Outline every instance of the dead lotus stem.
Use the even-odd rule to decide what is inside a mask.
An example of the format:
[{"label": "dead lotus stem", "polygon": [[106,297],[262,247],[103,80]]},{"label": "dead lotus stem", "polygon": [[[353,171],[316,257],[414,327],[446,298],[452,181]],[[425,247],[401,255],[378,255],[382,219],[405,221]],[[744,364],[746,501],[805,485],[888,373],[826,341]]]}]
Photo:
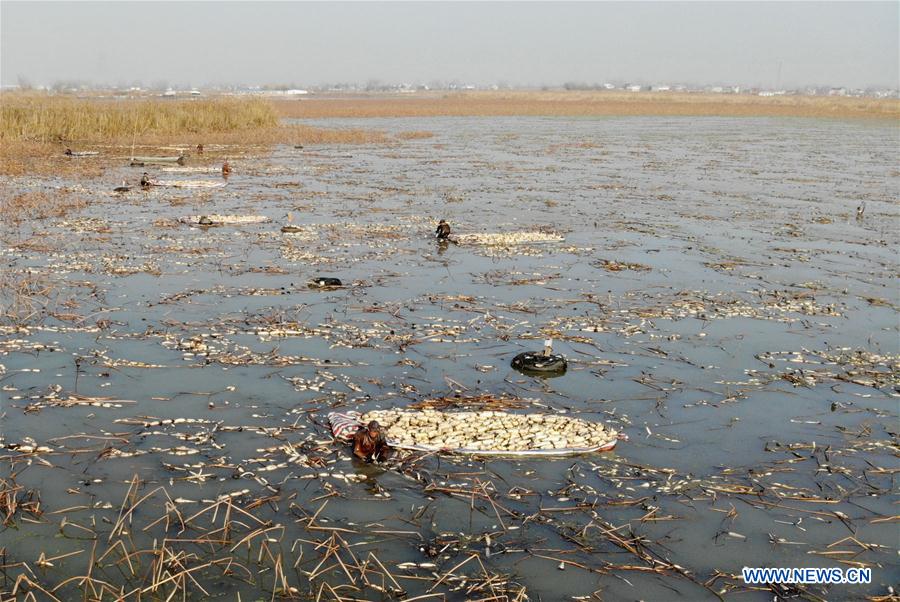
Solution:
[{"label": "dead lotus stem", "polygon": [[[189,577],[196,585],[197,583],[193,578],[192,573],[220,564],[227,561],[227,559],[217,559],[194,567],[184,568],[177,573],[168,575],[168,577],[162,578],[163,571],[169,572],[165,567],[164,553],[165,547],[164,547],[157,558],[157,570],[152,583],[141,590],[141,593],[146,593],[157,590],[163,585],[167,583],[180,580],[182,584],[176,587],[176,592],[179,588],[186,593],[184,586],[186,577]],[[171,557],[167,562],[173,562],[181,566],[179,555],[173,555],[169,552]]]},{"label": "dead lotus stem", "polygon": [[131,559],[131,555],[139,553],[137,552],[129,553],[123,541],[121,539],[114,542],[112,546],[108,547],[106,551],[96,561],[96,563],[100,563],[110,554],[116,549],[120,549],[122,554],[120,562],[123,560],[128,564],[128,568],[132,575],[136,575]]},{"label": "dead lotus stem", "polygon": [[[23,582],[30,588],[40,591],[56,602],[62,602],[61,600],[35,582],[28,578],[24,573],[20,573],[17,577],[11,592],[13,599],[16,599],[19,587]],[[30,596],[34,599],[33,593],[29,591],[26,594],[26,599]]]},{"label": "dead lotus stem", "polygon": [[282,568],[282,555],[279,553],[275,561],[275,574],[271,601],[274,602],[278,589],[277,584],[281,581],[281,591],[286,594],[289,594],[291,589],[288,584]]},{"label": "dead lotus stem", "polygon": [[122,522],[127,502],[132,493],[138,487],[138,476],[135,474],[132,479],[124,497],[123,503],[120,507],[120,512],[114,527],[107,541],[111,542]]},{"label": "dead lotus stem", "polygon": [[183,519],[174,502],[168,497],[168,493],[164,491],[168,499],[167,500],[164,507],[165,512],[161,517],[145,526],[142,530],[146,533],[160,522],[165,521],[165,531],[168,532],[171,518],[171,513],[174,512],[180,521],[182,526],[182,533],[185,529],[185,525]]},{"label": "dead lotus stem", "polygon": [[900,515],[894,515],[888,517],[880,518],[869,521],[871,525],[872,524],[887,522],[896,522],[900,521]]},{"label": "dead lotus stem", "polygon": [[[218,506],[228,500],[221,500],[212,503],[208,506],[200,510],[185,520],[186,523],[190,523],[195,519],[211,510],[217,510]],[[253,520],[258,525],[265,525],[266,523],[250,513],[248,513],[239,506],[235,505],[231,508],[237,512],[246,517]]]},{"label": "dead lotus stem", "polygon": [[479,556],[476,554],[470,554],[466,559],[460,562],[448,571],[441,577],[438,580],[429,590],[429,592],[433,591],[439,585],[450,576],[458,569],[469,562],[473,559]]},{"label": "dead lotus stem", "polygon": [[388,577],[398,591],[403,591],[403,589],[397,581],[390,572],[375,554],[374,552],[370,552],[368,557],[375,561],[382,570],[384,574]]},{"label": "dead lotus stem", "polygon": [[223,522],[223,539],[229,540],[229,534],[231,530],[231,513],[233,508],[233,504],[231,498],[227,498],[227,506],[225,516]]},{"label": "dead lotus stem", "polygon": [[[323,564],[325,564],[328,560],[334,553],[335,548],[329,548],[328,551],[318,564],[308,573],[307,578],[311,581],[315,579],[320,573],[320,570]],[[328,569],[329,571],[331,567],[329,565]],[[323,573],[326,571],[322,570],[321,572]],[[335,564],[332,566],[336,566],[336,562]]]},{"label": "dead lotus stem", "polygon": [[250,548],[250,541],[255,538],[266,534],[271,531],[280,530],[284,533],[284,527],[281,525],[275,525],[266,528],[262,528],[255,530],[247,535],[231,547],[229,551],[233,552],[245,543],[248,543],[248,551]]},{"label": "dead lotus stem", "polygon": [[356,585],[356,580],[351,574],[347,566],[341,558],[338,547],[334,555],[341,568],[350,580],[352,584]]},{"label": "dead lotus stem", "polygon": [[[136,502],[131,505],[124,515],[120,513],[119,519],[117,520],[113,529],[107,541],[111,542],[114,537],[121,534],[121,533],[124,528],[124,523],[126,519],[130,522],[131,516],[138,506],[158,492],[162,490],[165,494],[165,487],[159,486],[146,494]],[[169,515],[165,515],[164,518]],[[122,507],[124,510],[124,505]]]}]

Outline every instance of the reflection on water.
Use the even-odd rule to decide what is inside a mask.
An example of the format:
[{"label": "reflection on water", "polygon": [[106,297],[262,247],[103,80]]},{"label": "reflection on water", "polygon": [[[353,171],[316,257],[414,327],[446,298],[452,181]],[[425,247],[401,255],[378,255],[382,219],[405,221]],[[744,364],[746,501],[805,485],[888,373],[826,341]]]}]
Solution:
[{"label": "reflection on water", "polygon": [[[321,583],[362,599],[380,599],[379,589],[474,599],[525,591],[532,601],[596,595],[608,599],[699,599],[743,592],[742,599],[771,599],[772,592],[747,592],[735,574],[744,566],[873,566],[873,585],[808,589],[828,598],[882,594],[898,577],[891,476],[896,470],[897,372],[896,129],[891,125],[776,119],[663,119],[433,118],[326,122],[330,126],[433,131],[436,137],[393,145],[307,150],[283,146],[264,159],[233,160],[227,188],[213,191],[162,189],[113,197],[108,184],[137,173],[123,168],[84,190],[92,202],[81,213],[4,227],[5,278],[30,279],[39,305],[3,330],[3,479],[40,494],[42,514],[19,514],[3,534],[8,594],[25,564],[98,545],[97,557],[123,534],[119,508],[152,494],[127,517],[134,550],[181,534],[179,521],[228,496],[247,513],[218,544],[170,543],[190,556],[167,560],[199,568],[191,575],[212,595],[272,596],[276,573],[301,592],[333,596]],[[525,410],[563,412],[606,422],[631,437],[610,454],[546,460],[483,459],[399,454],[383,467],[360,462],[329,440],[324,416],[331,408],[369,409],[402,406],[437,396],[459,401],[482,393],[528,399]],[[530,378],[508,367],[516,353],[539,349],[547,337],[570,362],[567,374],[553,379]],[[131,573],[118,550],[93,568],[96,577],[130,590],[152,584],[150,555]],[[448,244],[432,238],[438,218],[448,219],[455,235],[536,233],[533,243],[495,236],[496,244]],[[87,555],[78,553],[47,566],[36,582],[51,586],[87,571]],[[204,214],[269,217],[273,221],[194,229],[177,218]],[[46,191],[81,183],[6,178],[7,189]],[[221,528],[225,506],[215,506],[180,535]],[[217,565],[245,535],[241,570]],[[341,278],[343,288],[305,286],[322,275]],[[251,515],[278,528],[261,539]],[[864,200],[866,215],[857,222],[854,209]],[[279,231],[289,214],[296,232]]]}]

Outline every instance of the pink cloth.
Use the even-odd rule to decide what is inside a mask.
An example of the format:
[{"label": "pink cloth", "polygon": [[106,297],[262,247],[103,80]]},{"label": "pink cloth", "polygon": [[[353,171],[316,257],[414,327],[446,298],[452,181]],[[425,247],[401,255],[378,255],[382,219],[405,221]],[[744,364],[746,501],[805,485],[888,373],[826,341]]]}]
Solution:
[{"label": "pink cloth", "polygon": [[361,426],[360,413],[353,411],[345,412],[330,412],[327,416],[333,436],[337,439],[345,441],[349,441]]}]

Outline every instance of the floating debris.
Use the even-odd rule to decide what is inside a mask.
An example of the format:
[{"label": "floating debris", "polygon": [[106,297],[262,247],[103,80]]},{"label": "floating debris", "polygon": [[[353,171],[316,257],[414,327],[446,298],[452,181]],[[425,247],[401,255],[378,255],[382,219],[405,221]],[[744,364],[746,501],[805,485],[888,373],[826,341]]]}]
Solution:
[{"label": "floating debris", "polygon": [[643,264],[637,263],[622,262],[604,259],[596,265],[607,271],[615,272],[624,270],[643,271],[648,271],[652,268]]},{"label": "floating debris", "polygon": [[143,166],[146,164],[157,164],[176,163],[183,166],[186,162],[186,156],[182,153],[176,156],[133,156],[131,159],[131,166]]},{"label": "floating debris", "polygon": [[312,288],[337,288],[343,286],[342,282],[340,279],[332,277],[317,277],[309,281],[308,285]]},{"label": "floating debris", "polygon": [[181,166],[177,167],[164,167],[160,168],[160,171],[170,173],[218,173],[221,169],[214,166]]},{"label": "floating debris", "polygon": [[161,187],[184,188],[200,188],[204,189],[221,188],[227,185],[227,182],[206,180],[160,180],[152,179],[149,183],[153,186]]},{"label": "floating debris", "polygon": [[562,242],[565,238],[561,235],[553,232],[533,231],[523,231],[519,232],[499,233],[466,233],[457,235],[456,240],[461,244],[465,244],[506,247],[521,245],[527,245],[556,242]]},{"label": "floating debris", "polygon": [[186,224],[200,225],[200,220],[204,218],[208,225],[220,224],[223,225],[239,225],[263,223],[271,221],[269,217],[258,215],[232,215],[208,214],[206,215],[190,215],[179,218],[179,221]]},{"label": "floating debris", "polygon": [[99,151],[72,151],[71,149],[67,148],[64,154],[69,157],[76,158],[82,158],[95,157],[99,156]]},{"label": "floating debris", "polygon": [[[778,377],[797,385],[811,387],[821,382],[830,381],[841,381],[866,387],[881,388],[891,387],[900,395],[900,354],[878,354],[865,350],[845,347],[825,351],[803,350],[799,352],[771,352],[758,355],[758,359],[768,363],[773,369],[777,362],[793,364],[786,371],[778,373]],[[755,370],[748,372],[755,375],[762,373]]]}]

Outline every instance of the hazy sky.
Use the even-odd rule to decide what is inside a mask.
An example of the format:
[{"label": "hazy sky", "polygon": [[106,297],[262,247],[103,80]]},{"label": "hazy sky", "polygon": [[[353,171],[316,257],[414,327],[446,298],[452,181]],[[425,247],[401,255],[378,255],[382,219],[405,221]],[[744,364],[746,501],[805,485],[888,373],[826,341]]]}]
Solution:
[{"label": "hazy sky", "polygon": [[608,81],[722,83],[776,86],[780,62],[783,86],[818,84],[898,87],[900,46],[900,2],[530,2],[526,3],[424,2],[24,2],[0,1],[0,82],[13,85],[22,76],[35,86],[83,79],[94,83],[249,84],[383,81],[421,83],[437,80],[471,83],[556,84],[572,81],[592,83]]}]

